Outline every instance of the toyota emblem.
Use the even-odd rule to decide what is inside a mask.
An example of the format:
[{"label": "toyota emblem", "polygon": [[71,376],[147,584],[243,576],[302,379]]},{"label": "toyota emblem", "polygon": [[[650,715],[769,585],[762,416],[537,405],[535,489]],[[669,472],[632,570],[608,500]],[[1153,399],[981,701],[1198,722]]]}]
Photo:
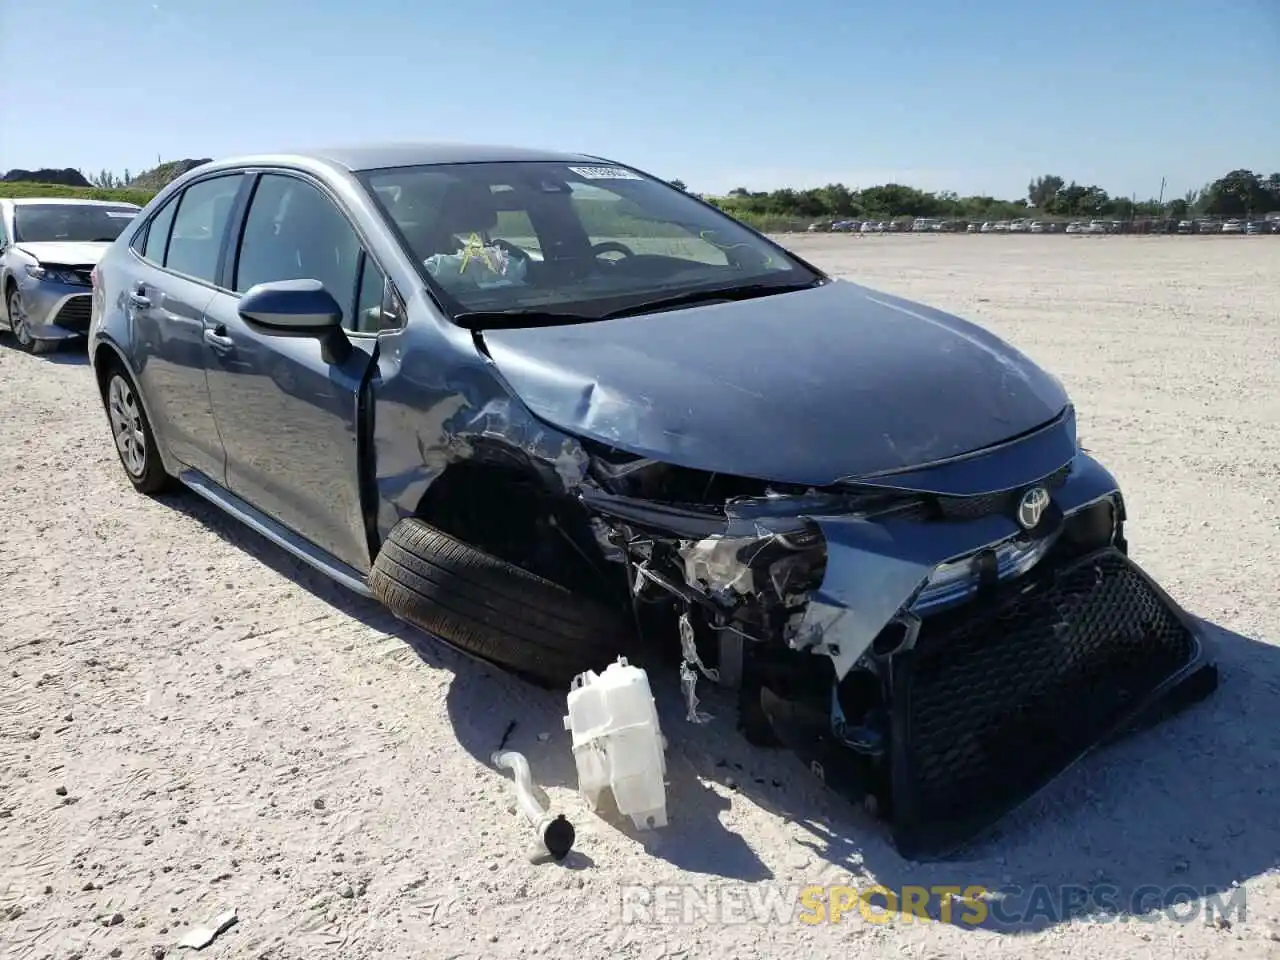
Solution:
[{"label": "toyota emblem", "polygon": [[1022,496],[1018,506],[1017,519],[1020,525],[1028,531],[1033,529],[1037,526],[1050,503],[1050,497],[1045,487],[1037,486],[1027,490]]}]

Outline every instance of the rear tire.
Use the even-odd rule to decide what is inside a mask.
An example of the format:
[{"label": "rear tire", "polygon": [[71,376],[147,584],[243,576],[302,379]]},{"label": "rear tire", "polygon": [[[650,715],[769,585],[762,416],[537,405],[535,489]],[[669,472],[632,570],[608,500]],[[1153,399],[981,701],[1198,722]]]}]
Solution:
[{"label": "rear tire", "polygon": [[620,654],[634,653],[634,631],[624,614],[580,596],[559,585],[471,547],[416,518],[408,518],[394,527],[375,561],[368,581],[373,594],[400,618],[462,650],[544,686],[566,689],[575,676],[587,670],[601,671]]},{"label": "rear tire", "polygon": [[103,390],[103,399],[118,456],[128,478],[136,490],[144,494],[151,495],[162,493],[170,487],[172,479],[166,471],[150,424],[131,378],[117,361],[108,367]]}]

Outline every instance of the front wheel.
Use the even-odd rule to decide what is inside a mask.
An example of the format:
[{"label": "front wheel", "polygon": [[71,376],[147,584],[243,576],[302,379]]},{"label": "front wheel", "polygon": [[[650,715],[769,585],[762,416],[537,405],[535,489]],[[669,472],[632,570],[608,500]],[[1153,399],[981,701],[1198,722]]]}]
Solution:
[{"label": "front wheel", "polygon": [[170,479],[166,472],[150,425],[132,382],[117,365],[110,370],[104,394],[105,402],[115,444],[120,460],[130,481],[138,491],[148,495],[162,492],[168,487]]},{"label": "front wheel", "polygon": [[20,291],[16,287],[10,290],[7,304],[10,327],[20,349],[27,353],[36,354],[48,352],[57,346],[56,342],[51,342],[36,340],[31,333],[28,319],[23,305]]}]

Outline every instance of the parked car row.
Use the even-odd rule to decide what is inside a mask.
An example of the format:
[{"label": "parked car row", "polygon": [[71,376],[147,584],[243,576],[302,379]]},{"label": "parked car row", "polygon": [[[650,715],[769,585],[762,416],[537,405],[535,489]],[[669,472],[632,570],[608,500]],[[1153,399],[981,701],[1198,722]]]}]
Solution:
[{"label": "parked car row", "polygon": [[1060,381],[1006,342],[960,318],[829,275],[782,246],[657,178],[599,157],[500,147],[396,144],[211,161],[180,176],[140,210],[121,205],[6,214],[18,325],[28,338],[51,334],[67,299],[92,293],[88,356],[102,403],[103,443],[114,442],[126,481],[145,496],[181,484],[337,582],[457,648],[563,692],[586,670],[600,671],[622,654],[634,663],[667,664],[693,712],[696,683],[719,682],[736,696],[741,727],[754,744],[789,747],[830,786],[888,817],[901,853],[914,859],[949,852],[1004,815],[1100,742],[1212,692],[1218,674],[1201,644],[1202,628],[1127,556],[1126,507],[1115,479],[1079,442],[1075,407]]},{"label": "parked car row", "polygon": [[1066,222],[1054,220],[1014,219],[979,221],[921,217],[912,219],[819,221],[808,225],[807,233],[828,232],[868,234],[893,233],[929,233],[1088,234],[1152,233],[1205,234],[1214,233],[1247,235],[1280,234],[1280,218],[1243,220],[1231,219],[1224,221],[1203,220],[1163,221],[1147,220],[1133,221],[1098,219],[1077,219]]}]

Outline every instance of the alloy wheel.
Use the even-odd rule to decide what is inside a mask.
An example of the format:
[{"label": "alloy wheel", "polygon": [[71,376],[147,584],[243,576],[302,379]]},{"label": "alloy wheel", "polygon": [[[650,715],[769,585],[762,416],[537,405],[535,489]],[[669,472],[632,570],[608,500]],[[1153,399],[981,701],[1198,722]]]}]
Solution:
[{"label": "alloy wheel", "polygon": [[125,468],[135,478],[141,478],[146,470],[147,446],[141,410],[136,397],[129,383],[117,373],[111,379],[108,389],[108,410],[116,445]]},{"label": "alloy wheel", "polygon": [[10,294],[8,304],[9,323],[13,333],[21,347],[28,350],[32,344],[32,339],[26,316],[22,304],[20,292],[15,289]]}]

